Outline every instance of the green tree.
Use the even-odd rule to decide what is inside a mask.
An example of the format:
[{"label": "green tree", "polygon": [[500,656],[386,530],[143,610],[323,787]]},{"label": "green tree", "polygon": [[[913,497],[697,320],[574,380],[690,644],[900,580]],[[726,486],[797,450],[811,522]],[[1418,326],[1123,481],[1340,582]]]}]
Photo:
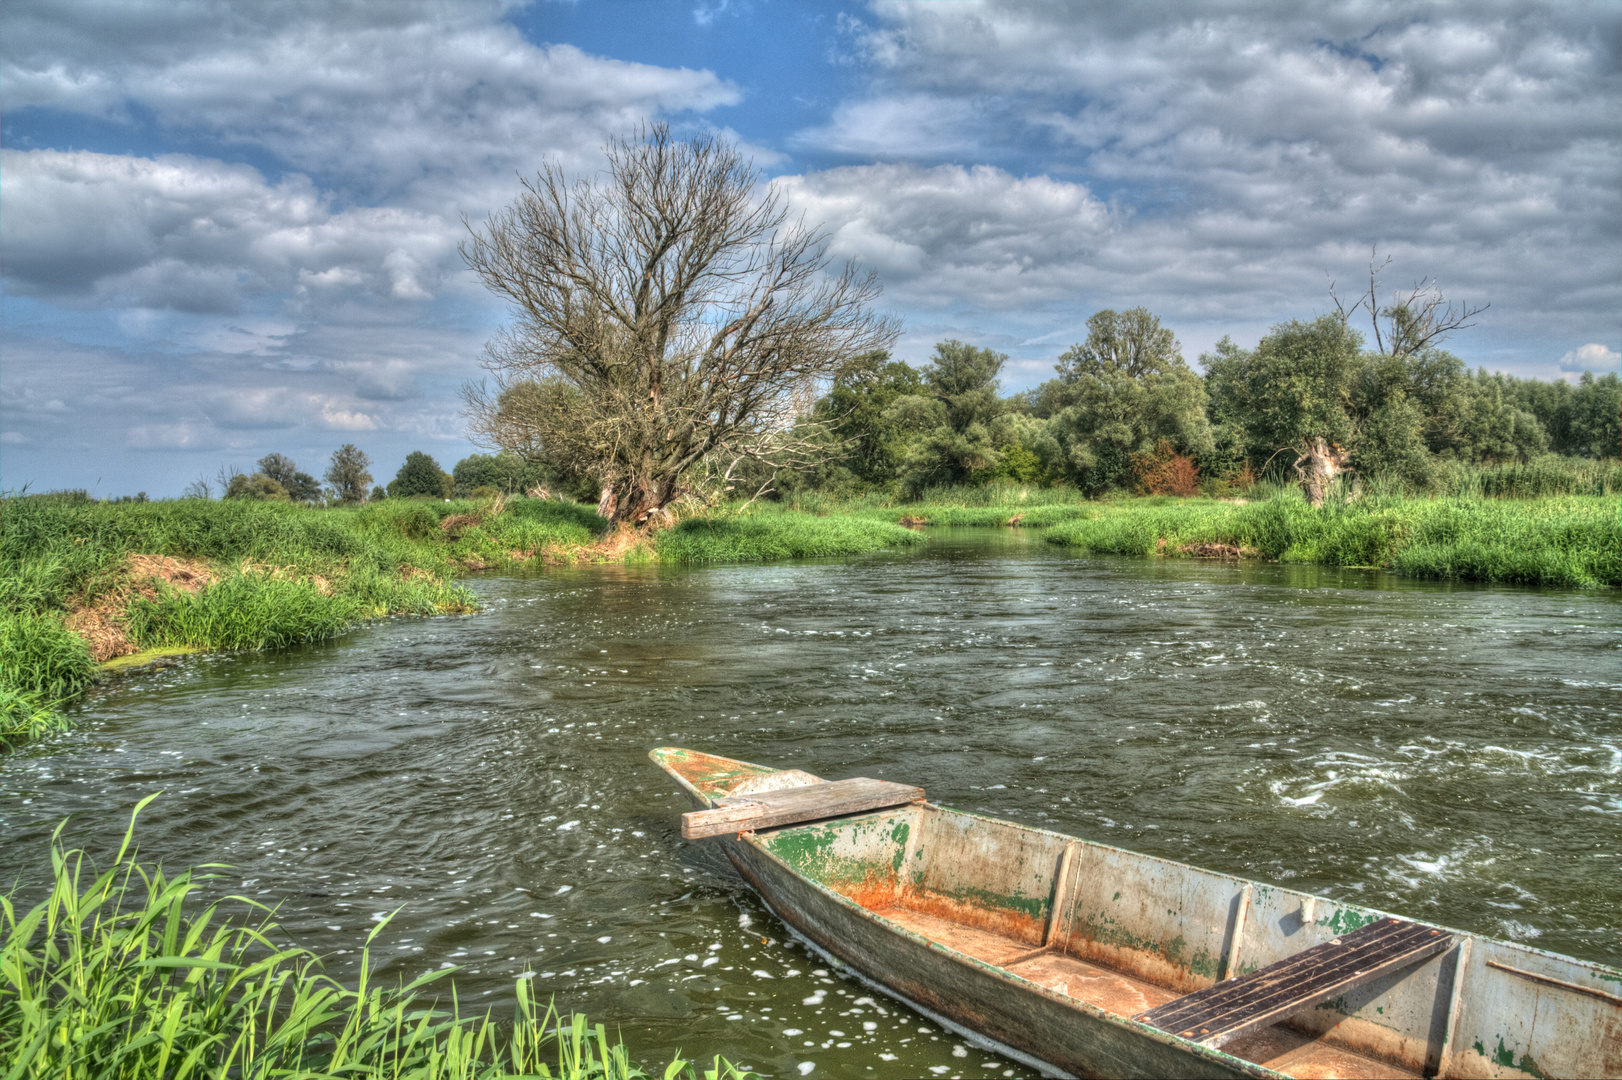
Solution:
[{"label": "green tree", "polygon": [[1182,358],[1180,342],[1155,316],[1141,307],[1122,312],[1105,309],[1088,318],[1088,339],[1063,353],[1056,364],[1057,378],[1043,385],[1035,396],[1035,411],[1049,419],[1042,449],[1052,469],[1087,491],[1095,493],[1128,482],[1133,455],[1151,452],[1164,440],[1178,453],[1200,458],[1215,450],[1204,383]]},{"label": "green tree", "polygon": [[1615,371],[1596,378],[1591,372],[1583,372],[1571,396],[1567,444],[1572,452],[1594,458],[1615,457],[1622,453],[1622,380]]},{"label": "green tree", "polygon": [[1430,448],[1439,454],[1474,464],[1526,461],[1546,451],[1549,446],[1548,433],[1536,415],[1524,406],[1513,378],[1480,370],[1472,376],[1467,375],[1460,380],[1458,393],[1445,400],[1431,422]]},{"label": "green tree", "polygon": [[484,487],[493,488],[507,494],[521,493],[538,486],[547,487],[555,486],[555,481],[550,471],[543,463],[528,461],[513,453],[501,452],[493,455],[473,454],[459,461],[452,471],[456,495],[463,498],[470,497],[474,489]]},{"label": "green tree", "polygon": [[991,424],[1003,409],[996,381],[1007,355],[952,340],[936,344],[932,363],[922,371],[922,393],[899,395],[883,414],[885,421],[899,431],[913,433],[905,460],[904,484],[913,494],[928,486],[971,483],[989,476],[1002,460],[993,438]]},{"label": "green tree", "polygon": [[282,487],[292,502],[320,502],[323,497],[322,489],[315,478],[306,473],[299,471],[295,463],[285,455],[273,451],[257,462],[259,472]]},{"label": "green tree", "polygon": [[353,444],[345,444],[333,453],[325,478],[332,487],[332,497],[334,501],[343,505],[354,505],[365,501],[374,476],[368,471],[371,463],[369,457]]},{"label": "green tree", "polygon": [[250,474],[237,473],[232,476],[222,498],[261,501],[289,501],[289,494],[283,485],[261,472]]},{"label": "green tree", "polygon": [[408,455],[393,481],[388,486],[388,497],[395,498],[425,497],[448,500],[454,494],[454,482],[451,476],[443,471],[432,457],[420,451],[413,451]]},{"label": "green tree", "polygon": [[906,363],[890,360],[888,351],[878,350],[857,356],[841,370],[829,391],[814,407],[814,416],[826,426],[832,442],[837,446],[836,454],[822,471],[826,476],[820,487],[845,480],[835,475],[842,469],[853,482],[844,486],[883,486],[899,480],[906,455],[908,432],[887,412],[899,397],[920,395],[926,387],[919,372]]}]

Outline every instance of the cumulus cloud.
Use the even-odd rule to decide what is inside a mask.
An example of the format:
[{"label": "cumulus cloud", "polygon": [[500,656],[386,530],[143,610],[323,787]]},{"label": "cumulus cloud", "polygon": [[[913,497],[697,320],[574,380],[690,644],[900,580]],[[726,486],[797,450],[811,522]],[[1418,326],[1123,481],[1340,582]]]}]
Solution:
[{"label": "cumulus cloud", "polygon": [[1601,343],[1588,343],[1563,355],[1558,362],[1559,369],[1564,372],[1578,372],[1593,371],[1597,372],[1616,371],[1622,361],[1622,354]]},{"label": "cumulus cloud", "polygon": [[[1006,209],[971,200],[936,212],[959,214],[960,224],[1027,221],[1025,242],[1004,241],[974,268],[976,243],[914,252],[920,265],[944,265],[936,300],[982,310],[1021,309],[1026,326],[1041,329],[1025,302],[1065,287],[1082,307],[1141,302],[1182,320],[1224,319],[1236,331],[1324,306],[1326,274],[1353,279],[1374,244],[1397,257],[1390,277],[1437,275],[1451,294],[1493,303],[1480,334],[1533,340],[1612,331],[1622,295],[1622,67],[1612,44],[1622,32],[1622,7],[1599,5],[1372,4],[1331,10],[1267,3],[1113,7],[1016,2],[939,4],[879,2],[853,43],[875,72],[866,89],[794,139],[803,150],[925,165],[993,161],[1003,173]],[[1109,208],[1109,227],[1081,244],[1062,215],[1039,227],[1023,208],[1020,175],[1073,183]],[[912,195],[909,186],[873,185],[863,220],[895,218],[885,207]],[[1033,290],[1029,274],[1009,274],[1008,245],[1031,248],[1047,284]],[[1063,258],[1041,259],[1040,228],[1050,228]],[[807,187],[828,186],[847,170],[807,179]],[[934,221],[926,233],[950,236],[955,226]]]},{"label": "cumulus cloud", "polygon": [[0,224],[8,280],[23,294],[97,305],[169,308],[197,312],[236,312],[244,294],[269,290],[322,297],[340,290],[361,290],[387,299],[428,299],[454,255],[458,232],[443,219],[403,209],[358,207],[336,212],[305,176],[292,174],[272,186],[255,168],[181,155],[164,155],[153,159],[79,151],[3,150],[0,163],[6,177],[6,212]]},{"label": "cumulus cloud", "polygon": [[1083,186],[1046,177],[1019,178],[991,166],[920,166],[897,164],[839,168],[776,181],[793,205],[830,232],[830,254],[858,260],[879,270],[889,287],[915,303],[941,306],[975,295],[991,306],[1019,308],[1072,295],[1075,270],[1085,267],[1115,226],[1107,209]]},{"label": "cumulus cloud", "polygon": [[250,5],[181,2],[154,6],[92,0],[8,4],[8,30],[0,67],[6,109],[42,105],[119,119],[133,106],[151,111],[168,131],[205,133],[226,143],[257,145],[328,186],[368,200],[479,214],[509,197],[514,170],[529,174],[548,156],[574,169],[594,163],[605,137],[625,132],[647,118],[702,111],[738,100],[739,90],[710,72],[629,62],[590,55],[568,44],[534,45],[501,18],[504,4],[482,2],[446,4],[403,0],[365,4],[302,2]]}]

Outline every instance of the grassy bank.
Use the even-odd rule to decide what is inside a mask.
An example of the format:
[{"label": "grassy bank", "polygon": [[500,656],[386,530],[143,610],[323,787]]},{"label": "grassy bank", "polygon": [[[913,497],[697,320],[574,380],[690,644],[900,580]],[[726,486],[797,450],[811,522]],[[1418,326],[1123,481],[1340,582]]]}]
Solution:
[{"label": "grassy bank", "polygon": [[827,505],[819,510],[917,524],[973,526],[1009,525],[1045,528],[1048,542],[1096,553],[1131,556],[1255,558],[1351,567],[1380,567],[1411,577],[1585,588],[1622,586],[1622,522],[1616,497],[1580,496],[1513,499],[1370,496],[1351,503],[1312,508],[1291,490],[1277,490],[1267,499],[1231,501],[1153,497],[1097,502],[1046,500],[1049,493],[1035,489],[1000,489],[954,501],[945,491],[929,502],[905,504],[854,501],[839,511]]},{"label": "grassy bank", "polygon": [[472,611],[475,598],[453,580],[466,571],[515,566],[535,559],[551,563],[653,561],[699,563],[845,555],[922,542],[918,534],[883,520],[782,513],[771,507],[744,517],[723,513],[696,517],[654,534],[605,533],[607,524],[588,507],[548,500],[423,502],[385,501],[351,509],[326,509],[267,502],[189,500],[115,505],[63,498],[0,499],[0,746],[48,733],[65,723],[59,707],[122,659],[202,649],[255,650],[326,640],[366,620],[396,614],[424,615]]},{"label": "grassy bank", "polygon": [[768,505],[745,516],[703,515],[683,520],[674,528],[655,535],[655,552],[660,561],[683,563],[736,562],[850,555],[887,548],[907,547],[924,542],[923,535],[890,521],[853,515],[817,516]]},{"label": "grassy bank", "polygon": [[[580,1015],[565,1018],[530,997],[526,979],[516,981],[517,1010],[510,1020],[461,1013],[445,970],[427,974],[403,986],[379,986],[371,976],[369,946],[388,923],[381,923],[367,936],[359,985],[351,989],[324,975],[316,955],[287,941],[264,907],[244,898],[227,898],[237,915],[198,899],[208,875],[187,871],[169,878],[160,866],[139,863],[132,848],[135,817],[113,864],[98,872],[83,852],[65,850],[55,837],[49,854],[53,880],[46,898],[27,911],[14,906],[14,897],[0,897],[0,1057],[7,1077],[34,1080],[97,1076],[111,1080],[373,1076],[474,1080],[524,1076],[619,1080],[645,1076],[623,1045]],[[699,1075],[692,1064],[677,1057],[661,1070],[665,1078]],[[717,1058],[703,1074],[709,1080],[741,1075]]]},{"label": "grassy bank", "polygon": [[331,510],[264,502],[190,500],[115,505],[38,497],[0,500],[0,743],[11,743],[49,730],[63,722],[57,707],[99,676],[101,663],[136,652],[164,649],[262,649],[327,639],[365,620],[395,614],[453,613],[473,610],[473,596],[452,580],[465,570],[507,565],[592,543],[604,524],[589,508],[528,499],[509,504],[390,502]]}]

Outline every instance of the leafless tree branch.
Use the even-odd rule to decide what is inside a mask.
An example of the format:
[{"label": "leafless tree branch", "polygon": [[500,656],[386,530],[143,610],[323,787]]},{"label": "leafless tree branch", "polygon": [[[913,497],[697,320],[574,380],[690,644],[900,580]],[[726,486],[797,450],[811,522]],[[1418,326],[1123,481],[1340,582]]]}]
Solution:
[{"label": "leafless tree branch", "polygon": [[1349,322],[1362,309],[1370,318],[1377,352],[1383,355],[1402,357],[1436,346],[1457,331],[1476,325],[1475,318],[1489,308],[1490,304],[1476,306],[1447,300],[1435,279],[1427,277],[1419,280],[1405,293],[1399,290],[1393,292],[1390,303],[1382,307],[1378,301],[1378,276],[1393,261],[1390,256],[1379,262],[1376,248],[1371,250],[1368,288],[1349,305],[1337,294],[1334,279],[1330,280],[1330,295],[1342,320]]}]

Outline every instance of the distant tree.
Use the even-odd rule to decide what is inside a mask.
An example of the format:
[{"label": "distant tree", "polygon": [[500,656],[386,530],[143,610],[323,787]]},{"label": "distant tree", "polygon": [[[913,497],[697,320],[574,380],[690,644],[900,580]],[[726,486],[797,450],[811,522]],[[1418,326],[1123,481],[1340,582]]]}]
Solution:
[{"label": "distant tree", "polygon": [[295,463],[283,454],[273,452],[260,459],[257,464],[259,473],[274,481],[282,487],[292,502],[321,502],[324,495],[319,484],[310,474],[299,471]]},{"label": "distant tree", "polygon": [[1371,250],[1367,289],[1349,304],[1337,294],[1334,281],[1330,282],[1330,293],[1342,321],[1348,323],[1362,311],[1368,315],[1376,355],[1398,358],[1438,348],[1445,339],[1458,331],[1475,325],[1473,320],[1491,305],[1475,306],[1448,300],[1436,282],[1428,277],[1420,279],[1408,291],[1394,290],[1387,304],[1380,304],[1378,278],[1392,260],[1389,256],[1380,262],[1376,249]]},{"label": "distant tree", "polygon": [[1089,317],[1087,340],[1062,353],[1055,365],[1058,377],[1039,388],[1032,408],[1048,418],[1045,451],[1052,468],[1084,490],[1094,493],[1134,483],[1136,455],[1152,454],[1165,441],[1174,455],[1202,457],[1216,448],[1207,414],[1207,396],[1201,379],[1183,359],[1179,342],[1154,314],[1141,307],[1121,312],[1106,309]]},{"label": "distant tree", "polygon": [[1568,444],[1574,452],[1590,457],[1607,458],[1622,455],[1622,379],[1613,371],[1597,378],[1590,372],[1583,372],[1571,396]]},{"label": "distant tree", "polygon": [[1363,368],[1362,337],[1337,315],[1325,315],[1309,323],[1296,320],[1274,326],[1253,351],[1243,351],[1226,338],[1205,358],[1206,384],[1218,419],[1240,423],[1249,435],[1253,457],[1264,463],[1285,452],[1294,452],[1293,463],[1310,501],[1317,505],[1325,499],[1332,481],[1350,466],[1350,447],[1357,428],[1347,408],[1354,383]]},{"label": "distant tree", "polygon": [[364,501],[374,476],[368,471],[371,462],[368,456],[352,444],[345,444],[332,454],[324,479],[331,485],[331,496],[333,501],[343,505],[355,505]]},{"label": "distant tree", "polygon": [[1481,370],[1473,376],[1464,375],[1457,382],[1456,392],[1445,397],[1436,411],[1427,418],[1427,445],[1436,453],[1474,464],[1527,461],[1549,449],[1549,435],[1537,416],[1523,405],[1513,379]]},{"label": "distant tree", "polygon": [[191,499],[210,500],[213,495],[213,482],[204,474],[200,474],[197,478],[190,482],[182,493],[182,498]]},{"label": "distant tree", "polygon": [[488,288],[511,301],[517,321],[488,347],[485,361],[496,385],[465,388],[475,436],[491,447],[542,454],[598,478],[600,514],[615,522],[647,524],[682,492],[683,476],[704,460],[747,456],[775,466],[787,463],[807,446],[785,436],[848,357],[889,344],[897,332],[892,322],[869,311],[879,286],[850,267],[829,276],[826,235],[790,220],[785,196],[764,184],[736,147],[709,135],[680,143],[663,124],[607,146],[607,170],[596,179],[571,183],[560,165],[547,165],[511,206],[495,215],[462,248],[466,261]]},{"label": "distant tree", "polygon": [[369,501],[376,502],[385,500],[388,496],[386,488],[381,485],[373,487],[371,492]]},{"label": "distant tree", "polygon": [[289,501],[289,493],[283,485],[260,471],[250,475],[238,473],[233,476],[223,496],[226,499],[240,499],[258,501]]},{"label": "distant tree", "polygon": [[932,485],[972,483],[989,477],[1002,459],[991,427],[1003,409],[996,381],[1007,355],[951,340],[936,344],[932,362],[920,374],[923,385],[919,393],[898,396],[882,416],[899,431],[913,433],[905,461],[904,483],[911,493]]},{"label": "distant tree", "polygon": [[420,451],[414,451],[409,454],[393,481],[388,486],[388,498],[407,498],[418,496],[445,499],[452,497],[454,490],[454,482],[451,476],[443,471],[432,457]]},{"label": "distant tree", "polygon": [[455,493],[460,498],[472,497],[475,489],[485,487],[507,494],[521,493],[535,487],[556,487],[556,482],[547,466],[539,461],[528,461],[516,454],[502,452],[494,455],[474,454],[458,461],[452,471]]}]

